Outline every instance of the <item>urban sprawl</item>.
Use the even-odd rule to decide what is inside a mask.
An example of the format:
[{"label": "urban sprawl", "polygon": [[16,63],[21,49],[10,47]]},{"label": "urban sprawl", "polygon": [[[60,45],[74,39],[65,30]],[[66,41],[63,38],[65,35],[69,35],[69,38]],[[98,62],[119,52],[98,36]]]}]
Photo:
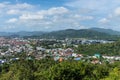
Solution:
[{"label": "urban sprawl", "polygon": [[[22,54],[26,54],[26,57],[25,57],[21,59],[31,60],[35,59],[39,60],[47,58],[51,57],[49,58],[51,58],[55,61],[60,61],[60,62],[65,60],[69,60],[69,59],[85,61],[95,64],[102,64],[103,61],[100,60],[105,60],[109,62],[109,63],[113,63],[115,60],[119,61],[120,59],[120,57],[118,56],[112,56],[102,55],[98,52],[99,53],[93,53],[95,54],[91,56],[91,55],[84,56],[84,54],[78,53],[76,53],[76,52],[73,48],[69,47],[71,45],[75,47],[78,47],[79,44],[85,45],[84,44],[90,45],[93,44],[101,44],[112,43],[115,41],[100,40],[96,40],[80,39],[67,39],[63,40],[51,39],[30,39],[14,38],[8,38],[0,37],[0,64],[6,63],[10,63],[12,61],[19,60],[22,58],[16,55]],[[102,59],[99,58],[103,57],[102,58]]]}]

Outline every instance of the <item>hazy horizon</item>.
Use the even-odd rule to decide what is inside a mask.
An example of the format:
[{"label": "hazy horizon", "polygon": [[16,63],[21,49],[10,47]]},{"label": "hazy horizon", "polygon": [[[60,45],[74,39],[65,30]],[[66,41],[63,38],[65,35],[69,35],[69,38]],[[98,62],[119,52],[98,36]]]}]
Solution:
[{"label": "hazy horizon", "polygon": [[86,29],[95,27],[98,28],[112,29],[118,31],[120,31],[120,22],[119,24],[120,18],[120,0],[100,0],[102,1],[94,0],[0,0],[0,25],[0,32],[10,32],[29,31],[55,31],[67,29]]}]

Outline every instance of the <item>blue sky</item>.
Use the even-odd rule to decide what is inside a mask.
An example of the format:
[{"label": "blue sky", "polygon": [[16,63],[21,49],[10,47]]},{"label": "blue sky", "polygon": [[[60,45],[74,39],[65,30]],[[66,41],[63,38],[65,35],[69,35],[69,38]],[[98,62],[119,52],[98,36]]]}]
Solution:
[{"label": "blue sky", "polygon": [[3,31],[9,32],[28,31],[51,31],[67,29],[83,29],[95,27],[110,29],[120,31],[120,0],[0,0],[0,32]]}]

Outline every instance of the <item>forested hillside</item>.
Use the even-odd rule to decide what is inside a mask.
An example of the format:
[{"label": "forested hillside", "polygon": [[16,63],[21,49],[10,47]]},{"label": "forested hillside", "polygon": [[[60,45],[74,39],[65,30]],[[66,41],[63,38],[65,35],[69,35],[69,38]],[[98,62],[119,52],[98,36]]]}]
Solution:
[{"label": "forested hillside", "polygon": [[4,64],[0,66],[0,80],[119,80],[120,78],[119,73],[120,75],[120,70],[119,66],[120,66],[118,63],[110,64],[97,64],[95,65],[90,63],[86,63],[79,61],[74,61],[70,60],[66,61],[59,63],[61,62],[56,62],[50,59],[45,59],[47,60],[22,60],[10,63],[11,64]]},{"label": "forested hillside", "polygon": [[118,41],[114,43],[101,44],[97,44],[87,45],[79,45],[78,49],[77,47],[76,50],[77,48],[77,53],[85,54],[90,55],[92,55],[96,53],[101,53],[103,55],[108,55],[115,56],[116,54],[116,56],[120,55],[120,41]]},{"label": "forested hillside", "polygon": [[[114,34],[114,36],[103,32],[99,32],[94,30],[88,29],[84,29],[76,30],[72,29],[69,29],[65,30],[55,31],[48,33],[44,34],[40,36],[39,37],[42,38],[54,38],[59,39],[72,38],[81,38],[94,39],[114,39],[112,40],[116,39],[115,40],[119,38],[119,36],[115,36]],[[38,36],[32,36],[34,37],[38,37]]]}]

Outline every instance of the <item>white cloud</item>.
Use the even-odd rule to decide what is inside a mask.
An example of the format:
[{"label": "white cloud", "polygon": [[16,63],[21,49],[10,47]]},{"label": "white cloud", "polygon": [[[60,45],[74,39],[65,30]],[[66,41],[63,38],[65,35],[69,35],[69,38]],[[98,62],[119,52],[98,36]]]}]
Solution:
[{"label": "white cloud", "polygon": [[[9,2],[2,2],[4,3],[0,3],[0,15],[8,16],[7,15],[9,14],[10,16],[10,14],[13,15],[19,14],[17,15],[27,12],[29,13],[30,11],[35,9],[35,6],[27,3],[22,3],[12,4]],[[6,15],[4,14],[8,14]]]},{"label": "white cloud", "polygon": [[23,14],[23,15],[19,17],[19,19],[24,20],[30,20],[39,19],[43,19],[44,18],[43,15],[33,14]]},{"label": "white cloud", "polygon": [[63,7],[55,7],[51,8],[47,10],[42,10],[37,12],[38,14],[43,15],[53,15],[56,14],[54,15],[59,14],[64,14],[69,12],[69,10],[67,8]]},{"label": "white cloud", "polygon": [[120,7],[117,7],[114,12],[116,16],[120,16]]},{"label": "white cloud", "polygon": [[53,7],[46,10],[41,10],[34,12],[30,13],[32,12],[26,13],[21,13],[23,14],[19,16],[18,19],[17,24],[22,25],[20,24],[24,24],[24,26],[30,27],[34,28],[35,27],[39,28],[38,27],[42,29],[46,29],[50,28],[50,30],[55,30],[72,28],[77,29],[84,28],[86,27],[81,26],[81,25],[80,21],[87,20],[91,20],[95,18],[92,16],[85,16],[75,13],[77,14],[75,14],[67,8],[63,7]]},{"label": "white cloud", "polygon": [[5,4],[1,3],[0,4],[0,9],[4,8],[5,6]]},{"label": "white cloud", "polygon": [[18,10],[12,9],[8,11],[7,10],[7,14],[14,14],[12,15],[17,14],[22,13]]},{"label": "white cloud", "polygon": [[[82,27],[81,22],[82,21],[95,19],[94,18],[93,16],[85,15],[81,15],[80,13],[74,12],[68,8],[64,7],[60,6],[62,7],[52,7],[48,9],[43,9],[41,10],[36,7],[38,6],[28,4],[26,3],[14,4],[8,3],[4,3],[5,6],[2,7],[3,10],[2,11],[5,18],[6,16],[8,20],[5,19],[4,23],[6,24],[4,25],[14,25],[16,28],[21,27],[18,29],[22,29],[21,26],[21,25],[27,28],[38,29],[36,30],[43,29],[47,29],[49,28],[51,30],[55,30],[72,28],[76,29],[85,28],[84,24]],[[13,27],[8,26],[10,27],[6,27],[6,29],[9,29]],[[13,17],[15,18],[10,18]]]},{"label": "white cloud", "polygon": [[22,3],[24,4],[17,4],[14,6],[12,7],[14,8],[25,9],[29,9],[34,7],[34,6],[27,3]]},{"label": "white cloud", "polygon": [[85,16],[78,14],[73,14],[73,12],[70,16],[70,18],[80,20],[78,21],[90,20],[94,19],[94,17],[92,16]]},{"label": "white cloud", "polygon": [[13,19],[10,19],[6,22],[9,23],[14,23],[18,20],[15,18],[11,18]]},{"label": "white cloud", "polygon": [[106,18],[103,18],[98,21],[98,22],[103,24],[107,23],[111,21],[114,22],[115,20],[115,22],[119,21],[120,11],[120,7],[118,7],[113,10],[112,11],[112,12],[107,15]]},{"label": "white cloud", "polygon": [[0,9],[31,9],[35,7],[35,6],[32,5],[27,3],[24,3],[12,4],[9,2],[2,2],[4,3],[0,3]]},{"label": "white cloud", "polygon": [[51,8],[47,11],[49,15],[59,14],[63,14],[68,12],[69,10],[67,8],[61,7],[53,7],[55,8]]},{"label": "white cloud", "polygon": [[95,18],[92,16],[86,16],[82,18],[84,19],[82,20],[91,20]]},{"label": "white cloud", "polygon": [[[36,19],[40,19],[40,20],[44,18],[44,15],[46,17],[58,15],[62,15],[63,13],[63,15],[67,13],[68,13],[69,10],[67,8],[61,7],[53,7],[55,8],[51,8],[47,10],[42,10],[32,13],[26,13],[28,14],[24,13],[26,14],[23,13],[20,17],[19,15],[19,19],[26,19],[31,20],[34,19],[32,20]],[[14,11],[13,10],[13,12],[14,12]]]},{"label": "white cloud", "polygon": [[[120,19],[119,20],[120,14],[120,7],[116,7],[113,11],[106,16],[106,18],[103,18],[98,21],[100,23],[104,24],[110,22],[110,21],[116,23],[114,22],[118,22]],[[110,25],[109,24],[109,26],[110,26]]]},{"label": "white cloud", "polygon": [[46,17],[47,19],[51,16],[52,17],[58,15],[63,15],[69,12],[70,11],[66,8],[62,7],[53,7],[55,8],[51,8],[47,10],[42,10],[32,13],[30,13],[26,14],[26,13],[21,15],[20,17],[19,15],[19,19],[23,19],[32,20],[36,19],[40,20]]},{"label": "white cloud", "polygon": [[7,7],[7,4],[8,6],[9,2],[2,2],[4,3],[0,3],[0,9]]},{"label": "white cloud", "polygon": [[14,5],[10,4],[4,5],[7,7],[5,8],[14,9],[29,9],[34,8],[34,6],[30,4],[26,3],[19,3]]},{"label": "white cloud", "polygon": [[106,18],[103,18],[101,19],[97,22],[104,24],[108,23],[110,21]]},{"label": "white cloud", "polygon": [[[82,7],[80,8],[85,8],[88,9],[86,8],[93,9],[98,8],[98,6],[103,4],[103,3],[98,2],[100,1],[95,0],[91,0],[87,1],[83,0],[76,0],[72,1],[64,5],[71,7],[79,8]],[[102,7],[103,6],[101,6],[101,7]]]}]

